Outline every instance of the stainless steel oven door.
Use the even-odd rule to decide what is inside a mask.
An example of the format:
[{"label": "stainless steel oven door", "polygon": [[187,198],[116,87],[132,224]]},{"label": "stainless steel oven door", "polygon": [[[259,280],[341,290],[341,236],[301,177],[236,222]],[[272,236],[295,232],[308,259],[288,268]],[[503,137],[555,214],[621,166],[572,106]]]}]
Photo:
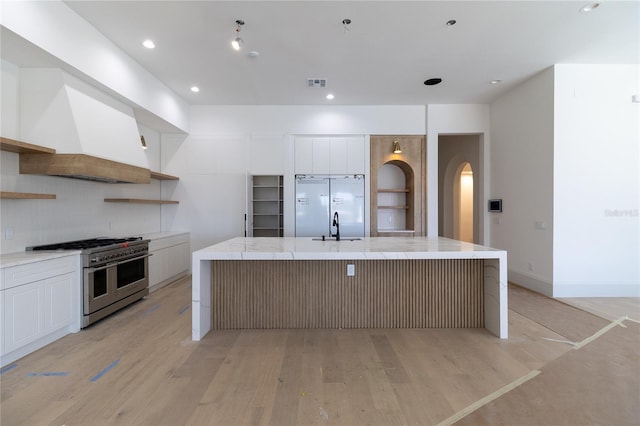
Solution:
[{"label": "stainless steel oven door", "polygon": [[83,305],[84,315],[88,315],[111,304],[115,301],[113,289],[116,281],[116,263],[99,267],[91,268],[84,268],[84,301]]},{"label": "stainless steel oven door", "polygon": [[115,301],[120,300],[131,295],[147,288],[149,284],[148,263],[148,258],[150,254],[120,261],[116,265],[117,277],[115,281],[113,290]]}]

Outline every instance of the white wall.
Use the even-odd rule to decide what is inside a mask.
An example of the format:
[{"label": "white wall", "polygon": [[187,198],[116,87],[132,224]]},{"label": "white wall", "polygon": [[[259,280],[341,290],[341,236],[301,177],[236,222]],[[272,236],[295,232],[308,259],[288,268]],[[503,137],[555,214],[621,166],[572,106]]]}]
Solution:
[{"label": "white wall", "polygon": [[285,176],[285,231],[292,230],[294,201],[293,141],[296,135],[358,135],[381,134],[425,134],[425,108],[421,106],[239,106],[193,106],[190,118],[191,131],[189,137],[163,135],[162,148],[163,171],[180,177],[180,181],[171,189],[173,197],[180,200],[179,210],[163,210],[163,228],[189,230],[192,238],[192,248],[196,250],[229,238],[244,235],[244,214],[247,210],[247,191],[250,174],[281,174]]},{"label": "white wall", "polygon": [[554,296],[640,296],[640,103],[632,103],[632,95],[640,95],[640,67],[636,65],[555,65],[555,106],[553,222],[553,292]]},{"label": "white wall", "polygon": [[639,93],[639,67],[635,65],[557,65],[544,71],[506,94],[491,105],[491,185],[490,198],[503,198],[503,213],[492,213],[491,234],[492,245],[509,251],[509,280],[554,297],[609,296],[640,296],[639,202],[640,192],[640,118],[639,105],[631,101],[633,95]]},{"label": "white wall", "polygon": [[[509,280],[550,296],[552,295],[553,275],[553,181],[554,177],[553,152],[554,115],[553,110],[554,97],[553,70],[549,68],[510,91],[491,104],[491,125],[492,133],[490,161],[491,170],[489,198],[503,198],[503,213],[490,213],[491,244],[495,247],[508,250]],[[536,229],[536,222],[544,222],[546,229]]]},{"label": "white wall", "polygon": [[[437,236],[439,227],[438,220],[438,135],[473,134],[480,135],[480,163],[478,173],[483,179],[474,180],[474,184],[478,186],[480,200],[486,200],[485,190],[488,186],[489,175],[488,170],[488,156],[491,137],[490,132],[489,105],[463,104],[435,104],[427,106],[426,116],[427,128],[427,236]],[[485,210],[479,212],[480,227],[478,236],[480,243],[489,245],[491,243],[484,232],[488,226]]]}]

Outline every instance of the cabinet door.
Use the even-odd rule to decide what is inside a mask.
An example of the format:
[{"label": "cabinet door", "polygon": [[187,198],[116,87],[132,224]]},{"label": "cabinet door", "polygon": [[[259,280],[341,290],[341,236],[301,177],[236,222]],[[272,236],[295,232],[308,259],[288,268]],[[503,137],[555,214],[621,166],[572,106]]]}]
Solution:
[{"label": "cabinet door", "polygon": [[295,174],[306,174],[313,173],[313,139],[301,137],[295,139],[294,150],[295,154],[294,165]]},{"label": "cabinet door", "polygon": [[67,274],[51,278],[45,281],[44,285],[45,293],[45,332],[54,331],[69,325],[73,322],[73,308],[75,281],[73,274]]},{"label": "cabinet door", "polygon": [[345,144],[347,164],[347,174],[365,174],[365,145],[363,137],[348,138]]},{"label": "cabinet door", "polygon": [[313,152],[312,159],[313,163],[312,172],[315,174],[331,174],[331,140],[324,138],[313,139]]},{"label": "cabinet door", "polygon": [[167,262],[168,258],[167,251],[169,249],[162,249],[154,250],[149,258],[149,286],[151,287],[160,283],[164,281],[168,276],[168,267]]},{"label": "cabinet door", "polygon": [[170,270],[169,277],[174,276],[188,271],[189,267],[189,244],[184,243],[174,246],[170,248],[169,262],[170,266]]},{"label": "cabinet door", "polygon": [[330,174],[334,175],[337,174],[349,174],[347,144],[347,140],[340,138],[331,139],[330,144],[331,154],[330,165]]},{"label": "cabinet door", "polygon": [[44,281],[24,285],[16,287],[3,291],[4,341],[4,348],[5,352],[10,352],[36,340],[44,335],[45,324],[44,293]]}]

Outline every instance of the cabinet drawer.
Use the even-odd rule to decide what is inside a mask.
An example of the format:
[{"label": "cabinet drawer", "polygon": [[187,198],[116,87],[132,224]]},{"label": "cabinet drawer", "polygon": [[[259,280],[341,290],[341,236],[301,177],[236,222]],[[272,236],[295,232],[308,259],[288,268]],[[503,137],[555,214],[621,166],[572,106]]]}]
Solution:
[{"label": "cabinet drawer", "polygon": [[149,249],[151,252],[169,247],[180,244],[189,242],[189,233],[184,234],[176,235],[164,238],[154,239],[150,241],[149,245]]},{"label": "cabinet drawer", "polygon": [[0,284],[0,290],[3,290],[48,278],[69,273],[75,272],[77,261],[77,255],[74,255],[41,261],[5,268],[2,271],[3,278]]}]

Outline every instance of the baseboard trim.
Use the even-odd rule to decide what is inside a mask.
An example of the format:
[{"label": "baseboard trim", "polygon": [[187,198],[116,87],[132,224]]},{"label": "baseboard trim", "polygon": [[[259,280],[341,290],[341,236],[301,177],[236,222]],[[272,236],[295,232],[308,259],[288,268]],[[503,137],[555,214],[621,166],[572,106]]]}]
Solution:
[{"label": "baseboard trim", "polygon": [[508,280],[513,283],[549,297],[553,297],[553,284],[549,282],[543,280],[538,277],[535,277],[511,270],[508,270]]},{"label": "baseboard trim", "polygon": [[596,283],[577,283],[574,282],[570,283],[554,283],[553,288],[553,297],[560,297],[564,298],[569,297],[640,297],[640,283],[619,283],[614,282],[608,283],[604,283],[600,282]]},{"label": "baseboard trim", "polygon": [[582,297],[640,297],[640,283],[626,282],[609,282],[605,283],[601,282],[549,282],[545,281],[539,277],[535,277],[524,273],[508,270],[508,281],[544,295],[555,298]]}]

